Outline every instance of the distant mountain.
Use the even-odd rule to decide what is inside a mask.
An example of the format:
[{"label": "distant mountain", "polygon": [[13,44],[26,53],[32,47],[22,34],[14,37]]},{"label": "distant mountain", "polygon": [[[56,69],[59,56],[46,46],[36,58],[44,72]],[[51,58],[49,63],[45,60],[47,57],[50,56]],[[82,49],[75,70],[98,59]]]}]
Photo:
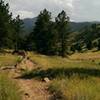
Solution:
[{"label": "distant mountain", "polygon": [[23,19],[24,25],[24,30],[25,34],[30,34],[28,33],[32,32],[33,29],[35,25],[35,23],[37,19],[36,17],[34,18],[29,18]]},{"label": "distant mountain", "polygon": [[91,25],[97,23],[95,24],[100,24],[100,22],[98,21],[94,21],[90,22],[72,22],[70,23],[71,29],[72,31],[76,32],[77,31],[81,31],[83,28],[91,26]]},{"label": "distant mountain", "polygon": [[[96,22],[98,21],[94,22],[70,22],[71,31],[74,32],[76,32],[82,30],[85,26],[89,26],[94,23],[100,23],[100,22]],[[36,17],[34,18],[29,18],[23,19],[24,24],[24,28],[25,34],[30,34],[28,33],[32,32],[33,29],[35,25],[35,23],[37,19]]]},{"label": "distant mountain", "polygon": [[70,23],[71,31],[74,32],[81,31],[84,27],[89,26],[93,23],[91,22],[72,22]]}]

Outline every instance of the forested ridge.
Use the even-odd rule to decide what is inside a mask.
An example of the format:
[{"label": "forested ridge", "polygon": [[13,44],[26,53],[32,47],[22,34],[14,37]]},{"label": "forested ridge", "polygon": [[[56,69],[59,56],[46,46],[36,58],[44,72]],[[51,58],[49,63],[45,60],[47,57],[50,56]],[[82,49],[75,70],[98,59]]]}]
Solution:
[{"label": "forested ridge", "polygon": [[[96,22],[92,23],[84,23],[81,29],[81,24],[78,25],[78,24],[70,22],[70,18],[64,10],[62,10],[57,16],[53,22],[52,20],[52,13],[46,9],[42,10],[39,15],[35,18],[35,22],[33,19],[32,23],[30,19],[30,21],[31,25],[33,22],[33,27],[28,25],[27,30],[28,32],[29,27],[33,28],[32,29],[29,34],[25,34],[23,33],[28,33],[25,30],[25,21],[21,20],[19,15],[15,18],[11,17],[14,15],[10,12],[9,11],[9,4],[4,2],[3,0],[0,0],[0,41],[0,49],[5,49],[5,48],[9,49],[20,50],[26,50],[33,51],[44,54],[49,55],[57,55],[65,57],[66,56],[77,51],[78,52],[82,52],[93,49],[94,47],[96,50],[100,50],[100,24]],[[26,24],[28,23],[26,20]]]}]

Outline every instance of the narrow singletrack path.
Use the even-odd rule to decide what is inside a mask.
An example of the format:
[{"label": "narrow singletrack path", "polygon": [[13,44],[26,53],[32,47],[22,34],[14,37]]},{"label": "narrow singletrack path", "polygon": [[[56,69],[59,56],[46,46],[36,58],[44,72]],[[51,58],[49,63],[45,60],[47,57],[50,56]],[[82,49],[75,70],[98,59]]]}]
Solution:
[{"label": "narrow singletrack path", "polygon": [[32,70],[32,69],[36,68],[37,65],[32,62],[31,60],[24,58],[21,62],[21,63],[17,65],[17,68],[4,70],[2,70],[6,72],[8,70],[9,74],[9,76],[12,80],[16,82],[20,88],[21,92],[22,90],[23,99],[21,100],[50,100],[51,96],[51,95],[48,91],[48,85],[49,83],[44,82],[40,80],[37,80],[33,78],[34,79],[29,79],[17,78],[15,77],[20,77],[21,75],[20,71],[19,70],[20,67],[24,67],[28,69],[28,70]]}]

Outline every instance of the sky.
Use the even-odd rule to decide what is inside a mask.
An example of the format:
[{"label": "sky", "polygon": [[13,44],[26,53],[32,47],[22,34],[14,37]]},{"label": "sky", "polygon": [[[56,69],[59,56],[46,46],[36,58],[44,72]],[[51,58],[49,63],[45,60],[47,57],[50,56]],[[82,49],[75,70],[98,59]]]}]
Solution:
[{"label": "sky", "polygon": [[80,22],[87,21],[100,21],[100,0],[7,0],[5,1],[9,2],[10,6],[10,11],[14,13],[13,14],[14,17],[19,14],[23,20],[23,18],[31,18],[36,17],[39,13],[39,12],[45,8],[49,10],[51,13],[52,11],[52,18],[56,17],[58,13],[59,13],[63,10],[65,10],[68,15],[72,21]]}]

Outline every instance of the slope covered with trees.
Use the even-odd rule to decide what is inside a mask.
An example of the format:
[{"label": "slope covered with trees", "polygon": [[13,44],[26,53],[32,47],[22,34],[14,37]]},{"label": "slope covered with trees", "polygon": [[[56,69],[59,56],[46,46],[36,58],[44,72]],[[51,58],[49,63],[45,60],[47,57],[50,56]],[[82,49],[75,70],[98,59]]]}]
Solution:
[{"label": "slope covered with trees", "polygon": [[[72,53],[77,51],[80,52],[81,52],[95,48],[98,50],[100,50],[100,24],[96,22],[97,23],[82,23],[84,24],[79,23],[79,24],[72,22],[70,22],[70,18],[69,17],[63,9],[61,13],[60,12],[56,18],[55,16],[55,21],[52,20],[52,14],[46,9],[40,12],[40,14],[31,22],[31,19],[30,22],[31,24],[29,24],[27,28],[26,28],[25,24],[25,22],[23,26],[23,21],[21,20],[19,14],[16,18],[12,18],[12,13],[9,12],[9,6],[8,2],[6,5],[5,2],[2,0],[0,0],[0,49],[5,48],[13,49],[17,51],[20,50],[25,50],[36,51],[36,52],[48,55],[59,55],[63,57],[65,57],[68,53]],[[25,28],[30,30],[29,28],[33,29],[30,32],[30,34],[24,35],[22,34],[28,32],[25,32]],[[26,25],[28,22],[28,18],[26,21]],[[33,23],[33,28],[31,25]]]}]

